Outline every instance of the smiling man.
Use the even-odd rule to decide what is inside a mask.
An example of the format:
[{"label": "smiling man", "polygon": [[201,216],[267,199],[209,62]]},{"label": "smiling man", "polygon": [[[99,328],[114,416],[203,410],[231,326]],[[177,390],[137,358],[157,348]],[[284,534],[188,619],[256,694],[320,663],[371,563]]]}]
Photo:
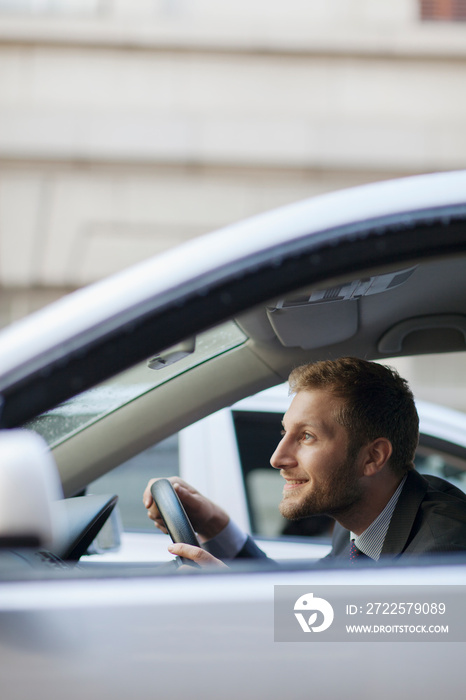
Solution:
[{"label": "smiling man", "polygon": [[[283,498],[278,508],[285,518],[296,520],[312,515],[327,514],[336,520],[331,557],[340,557],[353,561],[366,557],[376,561],[382,556],[396,557],[401,555],[466,550],[466,495],[444,480],[434,477],[423,477],[414,470],[414,456],[418,441],[418,418],[412,393],[406,381],[392,368],[356,358],[342,358],[302,366],[294,370],[289,377],[290,389],[294,397],[284,417],[282,438],[271,458],[271,466],[279,470],[284,480]],[[265,556],[250,537],[241,532],[224,511],[176,476],[172,481],[203,545],[202,549],[182,544],[171,545],[170,551],[204,565],[213,565],[232,558]],[[166,531],[150,493],[151,480],[142,498],[150,516],[161,530]]]},{"label": "smiling man", "polygon": [[321,514],[337,515],[360,501],[362,493],[353,460],[348,457],[349,442],[346,430],[334,420],[339,408],[339,400],[329,396],[327,391],[317,390],[315,391],[302,391],[297,394],[283,420],[283,437],[271,459],[271,465],[279,470],[285,481],[283,492],[283,499],[279,507],[282,515],[286,518],[296,520],[305,517],[310,513],[314,515]]}]

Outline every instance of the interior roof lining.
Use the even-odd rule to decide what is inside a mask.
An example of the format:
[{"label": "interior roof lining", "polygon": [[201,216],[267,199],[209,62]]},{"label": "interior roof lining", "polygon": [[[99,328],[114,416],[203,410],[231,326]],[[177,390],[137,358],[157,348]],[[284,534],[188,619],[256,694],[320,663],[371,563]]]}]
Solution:
[{"label": "interior roof lining", "polygon": [[[307,323],[313,335],[321,335],[312,347],[301,346],[313,355],[335,350],[338,355],[338,347],[343,343],[350,343],[355,353],[367,356],[370,347],[372,357],[388,357],[398,353],[391,347],[380,346],[380,339],[395,326],[401,323],[410,323],[413,331],[423,325],[418,319],[424,319],[423,326],[429,328],[429,318],[433,319],[430,328],[461,328],[461,316],[466,313],[466,279],[463,255],[418,264],[413,274],[401,285],[374,295],[358,299],[358,326],[353,338],[346,337],[337,342],[329,342],[324,329],[317,327],[319,305],[302,306],[295,324]],[[239,325],[258,345],[280,339],[266,314],[265,307],[261,306],[238,318]],[[347,276],[331,279],[328,285],[314,285],[301,288],[299,294],[309,294],[316,289],[332,288],[348,281],[366,276],[404,269],[408,266],[389,265],[381,269],[369,269],[354,276]],[[325,311],[328,317],[326,327],[332,329],[332,313],[337,324],[336,310],[344,307],[347,301],[333,301],[326,302]],[[409,354],[426,349],[411,349]],[[456,344],[452,344],[451,351],[459,349]],[[287,298],[297,297],[295,292]],[[290,335],[293,328],[290,320]],[[400,317],[400,307],[404,312]],[[296,328],[297,335],[301,329]]]}]

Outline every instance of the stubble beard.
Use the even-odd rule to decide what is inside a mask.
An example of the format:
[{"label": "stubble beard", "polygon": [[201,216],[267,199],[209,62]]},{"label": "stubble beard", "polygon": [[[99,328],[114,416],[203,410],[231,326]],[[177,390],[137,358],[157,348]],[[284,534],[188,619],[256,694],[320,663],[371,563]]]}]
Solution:
[{"label": "stubble beard", "polygon": [[320,482],[308,492],[295,496],[291,495],[285,496],[278,506],[282,516],[289,520],[299,520],[306,517],[325,514],[335,517],[350,511],[361,500],[363,491],[356,474],[356,468],[354,456],[347,456],[343,462],[333,470],[326,480]]}]

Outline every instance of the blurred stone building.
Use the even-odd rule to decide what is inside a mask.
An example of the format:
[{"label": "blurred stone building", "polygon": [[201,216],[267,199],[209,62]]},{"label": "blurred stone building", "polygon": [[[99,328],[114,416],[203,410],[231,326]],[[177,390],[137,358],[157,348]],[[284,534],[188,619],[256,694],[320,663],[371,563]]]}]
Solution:
[{"label": "blurred stone building", "polygon": [[[423,172],[466,167],[466,7],[464,0],[141,0],[0,0],[0,325],[4,325],[60,295],[185,240],[250,215],[316,194],[361,183]],[[435,383],[455,390],[450,364],[436,369]],[[452,393],[444,396],[449,403],[458,404]]]}]

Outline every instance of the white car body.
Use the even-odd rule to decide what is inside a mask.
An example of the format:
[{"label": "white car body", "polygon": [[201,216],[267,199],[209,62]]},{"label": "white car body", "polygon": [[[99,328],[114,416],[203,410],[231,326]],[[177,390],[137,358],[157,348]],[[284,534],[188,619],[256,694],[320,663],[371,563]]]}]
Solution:
[{"label": "white car body", "polygon": [[[88,485],[152,445],[184,429],[181,473],[229,507],[241,526],[249,526],[228,405],[283,381],[296,363],[351,353],[377,360],[388,357],[386,341],[398,333],[399,356],[432,352],[466,351],[466,172],[415,177],[332,194],[264,215],[186,245],[75,294],[0,333],[0,426],[21,441],[23,428],[52,417],[54,407],[79,395],[89,408],[89,421],[62,432],[49,443],[65,495],[84,505],[95,502],[79,495]],[[463,661],[466,647],[466,555],[381,561],[379,565],[355,567],[340,560],[319,568],[299,560],[278,568],[252,560],[220,571],[183,575],[153,567],[94,561],[74,568],[51,548],[52,559],[39,566],[29,566],[40,552],[38,544],[29,560],[14,518],[2,525],[3,548],[0,554],[0,684],[2,700],[65,698],[69,700],[127,700],[138,694],[176,700],[188,696],[213,699],[307,697],[391,700],[421,694],[424,700],[464,693]],[[341,603],[364,607],[369,590],[387,603],[399,595],[413,604],[435,585],[432,601],[446,603],[461,641],[447,644],[449,637],[361,639],[326,643],[322,636],[303,633],[295,644],[274,640],[274,588],[280,585],[301,586],[299,596],[325,585]],[[294,303],[297,292],[308,294],[410,268],[416,271],[400,286],[370,298],[351,299],[355,325],[337,339],[313,323],[315,306],[305,301],[306,321],[314,334],[309,345],[296,345],[269,322],[282,301]],[[155,352],[164,361],[166,349],[194,336],[197,340],[231,325],[242,338],[200,357],[194,353],[161,375],[153,375],[146,362]],[[92,414],[92,388],[119,377],[127,390],[133,368],[144,378],[141,391],[107,412]],[[452,414],[443,413],[442,422],[426,407],[422,429],[465,448],[464,429]],[[22,512],[21,527],[25,524],[39,494],[10,477],[10,501]],[[28,455],[26,468],[44,471],[44,442]],[[99,519],[80,518],[76,544],[83,545]],[[6,480],[18,461],[0,449],[0,463]],[[213,413],[195,434],[187,427]],[[150,536],[165,547],[166,538]],[[325,312],[341,308],[338,301]]]}]

